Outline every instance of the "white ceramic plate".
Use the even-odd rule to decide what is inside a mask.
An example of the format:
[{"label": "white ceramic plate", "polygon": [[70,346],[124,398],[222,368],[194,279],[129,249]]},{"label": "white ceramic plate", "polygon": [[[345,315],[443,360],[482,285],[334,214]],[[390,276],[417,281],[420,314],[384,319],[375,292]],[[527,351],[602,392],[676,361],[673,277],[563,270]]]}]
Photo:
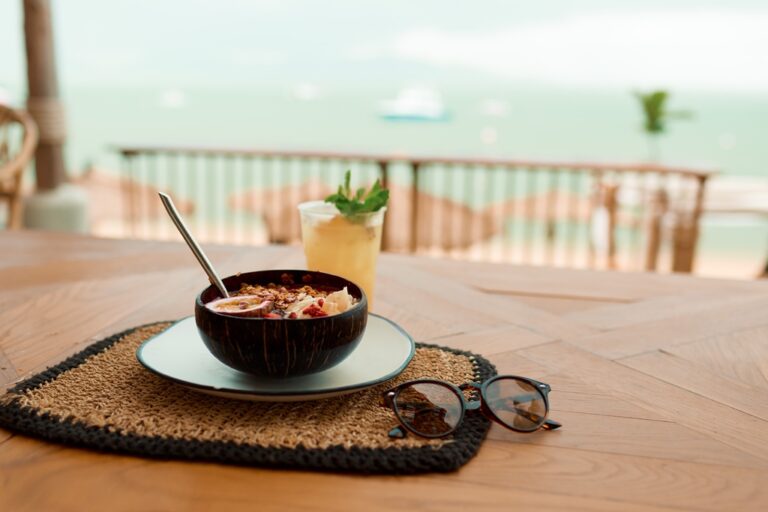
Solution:
[{"label": "white ceramic plate", "polygon": [[257,401],[294,401],[322,399],[354,392],[382,383],[400,374],[411,360],[415,352],[414,342],[408,334],[394,323],[378,315],[370,314],[362,341],[352,353],[336,366],[322,372],[299,377],[280,379],[261,378],[237,371],[221,363],[208,351],[198,333],[194,317],[182,319],[163,332],[143,343],[137,351],[137,357],[140,363],[154,373],[197,391],[221,397]]}]

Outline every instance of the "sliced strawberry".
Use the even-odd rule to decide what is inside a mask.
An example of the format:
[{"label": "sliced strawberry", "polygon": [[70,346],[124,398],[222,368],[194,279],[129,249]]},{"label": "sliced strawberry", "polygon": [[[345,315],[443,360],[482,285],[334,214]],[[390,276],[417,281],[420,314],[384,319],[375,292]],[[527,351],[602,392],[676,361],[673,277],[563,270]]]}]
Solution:
[{"label": "sliced strawberry", "polygon": [[303,313],[312,317],[319,317],[328,316],[328,314],[324,311],[316,304],[311,304],[302,311]]}]

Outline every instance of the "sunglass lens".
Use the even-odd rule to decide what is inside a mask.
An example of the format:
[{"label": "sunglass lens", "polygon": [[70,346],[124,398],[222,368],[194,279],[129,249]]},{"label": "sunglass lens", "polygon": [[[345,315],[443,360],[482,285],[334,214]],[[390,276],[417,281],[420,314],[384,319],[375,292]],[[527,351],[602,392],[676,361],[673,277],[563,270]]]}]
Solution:
[{"label": "sunglass lens", "polygon": [[401,421],[409,428],[416,433],[428,437],[437,437],[451,433],[456,427],[461,419],[463,407],[462,400],[456,392],[449,387],[434,383],[416,383],[399,390],[394,400],[395,409]]},{"label": "sunglass lens", "polygon": [[547,407],[543,394],[537,387],[530,383],[519,379],[508,377],[502,377],[491,382],[486,386],[484,399],[487,405],[502,423],[514,429],[525,431],[532,431],[537,429],[546,421]]}]

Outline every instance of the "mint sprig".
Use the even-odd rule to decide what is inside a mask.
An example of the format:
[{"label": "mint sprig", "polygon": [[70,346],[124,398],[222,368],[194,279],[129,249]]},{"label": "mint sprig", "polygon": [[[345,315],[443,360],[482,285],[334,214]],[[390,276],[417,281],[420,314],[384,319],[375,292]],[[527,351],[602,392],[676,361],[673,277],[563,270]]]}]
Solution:
[{"label": "mint sprig", "polygon": [[344,184],[339,186],[337,193],[330,195],[325,198],[325,202],[334,204],[341,214],[347,217],[353,217],[360,214],[376,212],[387,204],[389,197],[389,191],[383,188],[378,178],[368,191],[364,188],[359,188],[353,193],[350,185],[351,177],[351,172],[347,171],[345,174]]}]

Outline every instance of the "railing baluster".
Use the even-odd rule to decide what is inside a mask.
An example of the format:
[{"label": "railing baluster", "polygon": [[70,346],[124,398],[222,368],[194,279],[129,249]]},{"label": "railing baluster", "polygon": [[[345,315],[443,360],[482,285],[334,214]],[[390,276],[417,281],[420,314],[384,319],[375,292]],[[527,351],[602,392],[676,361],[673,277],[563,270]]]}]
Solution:
[{"label": "railing baluster", "polygon": [[210,174],[210,169],[207,164],[208,159],[204,153],[200,153],[196,161],[197,170],[196,193],[200,200],[201,207],[198,219],[201,224],[202,241],[211,242],[210,210],[211,199],[210,201],[211,186],[207,179]]},{"label": "railing baluster", "polygon": [[155,200],[157,198],[158,168],[160,157],[160,153],[156,153],[149,159],[148,164],[146,186],[147,193],[146,198],[148,210],[148,228],[149,234],[148,238],[153,239],[160,239],[159,224],[161,220],[160,217],[159,201]]},{"label": "railing baluster", "polygon": [[493,165],[488,167],[491,191],[490,202],[485,208],[489,216],[488,220],[490,224],[489,226],[488,235],[489,246],[491,249],[488,257],[490,261],[498,262],[503,261],[505,257],[506,223],[505,189],[506,183],[506,171],[503,166],[497,165]]},{"label": "railing baluster", "polygon": [[419,165],[418,171],[417,192],[416,218],[417,226],[416,230],[417,236],[417,252],[429,251],[431,243],[433,224],[432,211],[428,203],[430,194],[430,178],[431,166],[427,164]]},{"label": "railing baluster", "polygon": [[148,240],[150,236],[149,215],[149,208],[147,190],[150,186],[148,182],[148,171],[149,163],[153,157],[153,153],[149,153],[144,156],[139,167],[139,180],[138,184],[140,201],[140,217],[142,221],[141,230],[141,237]]},{"label": "railing baluster", "polygon": [[454,188],[455,166],[450,164],[443,167],[445,175],[445,180],[443,197],[445,198],[444,206],[442,209],[441,219],[443,223],[441,227],[441,241],[444,254],[451,254],[456,243],[455,238],[456,231],[454,228],[455,224],[454,211],[446,208],[453,204],[454,200]]},{"label": "railing baluster", "polygon": [[590,195],[587,222],[587,229],[586,233],[588,246],[588,262],[587,264],[589,268],[594,268],[596,260],[596,250],[594,238],[594,216],[598,199],[599,189],[602,179],[602,172],[593,170],[591,174],[592,176],[589,193]]},{"label": "railing baluster", "polygon": [[664,202],[664,209],[661,220],[660,243],[659,250],[662,256],[666,256],[668,265],[671,269],[672,259],[671,249],[664,253],[665,246],[664,227],[664,220],[670,213],[673,196],[669,183],[668,176],[664,174],[659,174],[657,177],[658,189]]},{"label": "railing baluster", "polygon": [[232,168],[233,155],[222,155],[220,166],[220,184],[222,189],[219,196],[220,206],[220,218],[219,222],[220,228],[222,234],[219,243],[232,242],[237,243],[236,238],[232,237],[229,233],[232,227],[233,212],[229,206],[229,198],[234,188],[233,181],[233,166]]},{"label": "railing baluster", "polygon": [[301,180],[296,176],[294,165],[294,160],[290,157],[284,156],[280,158],[281,172],[283,176],[282,180],[289,188],[289,193],[284,196],[286,203],[281,204],[281,212],[287,212],[286,219],[289,227],[287,243],[293,243],[296,239],[296,229],[298,221],[298,211],[291,207],[298,202],[301,194]]},{"label": "railing baluster", "polygon": [[[690,242],[692,246],[691,253],[691,258],[688,271],[692,271],[693,264],[695,260],[697,245],[700,232],[700,223],[703,210],[704,194],[708,176],[704,175],[690,179],[695,179],[696,185],[691,223],[692,222],[691,228],[693,231]],[[768,266],[764,274],[768,273]]]},{"label": "railing baluster", "polygon": [[304,188],[305,178],[297,167],[299,163],[297,159],[287,159],[287,162],[290,175],[289,181],[291,182],[292,186],[291,204],[288,207],[290,211],[289,220],[291,224],[290,237],[289,243],[293,243],[301,240],[300,227],[300,218],[297,205],[305,199],[302,195]]},{"label": "railing baluster", "polygon": [[467,211],[470,224],[469,239],[470,244],[468,247],[467,256],[471,259],[476,259],[477,255],[481,253],[483,240],[482,233],[482,226],[479,226],[478,213],[481,199],[478,199],[478,194],[482,194],[482,190],[480,190],[477,182],[481,175],[481,167],[477,165],[472,165],[469,167],[470,179],[470,186],[468,192],[469,200],[467,204]]},{"label": "railing baluster", "polygon": [[128,222],[128,231],[121,234],[124,236],[135,237],[135,202],[134,193],[132,185],[134,181],[134,176],[135,154],[131,153],[123,152],[123,170],[120,176],[120,183],[122,190],[122,203],[124,219]]},{"label": "railing baluster", "polygon": [[131,201],[133,212],[133,225],[131,230],[132,238],[140,239],[142,235],[141,229],[142,225],[141,196],[141,191],[140,187],[141,179],[141,162],[144,157],[143,154],[137,154],[133,159],[131,171],[131,181],[130,185],[132,201]]},{"label": "railing baluster", "polygon": [[242,209],[235,210],[231,202],[242,190],[240,166],[238,164],[238,158],[236,154],[231,154],[227,161],[227,166],[228,184],[226,197],[224,199],[225,210],[227,214],[226,218],[233,218],[234,222],[230,223],[234,226],[234,233],[227,239],[233,239],[236,244],[243,244],[243,222],[242,224],[243,213]]},{"label": "railing baluster", "polygon": [[[163,152],[162,155],[163,156],[161,170],[158,177],[157,186],[157,190],[166,192],[173,188],[179,188],[176,186],[169,185],[169,180],[172,184],[175,173],[171,174],[171,154]],[[169,238],[168,222],[165,222],[165,214],[161,212],[158,217],[157,226],[159,238],[164,240]],[[159,202],[156,193],[152,199],[155,202],[156,206]]]},{"label": "railing baluster", "polygon": [[206,153],[201,153],[199,157],[199,169],[198,194],[200,195],[202,203],[204,207],[201,212],[202,231],[206,242],[211,243],[213,240],[215,231],[211,220],[214,207],[214,200],[213,196],[215,192],[214,188],[215,184],[211,179],[212,170],[210,164],[210,158]]},{"label": "railing baluster", "polygon": [[579,220],[578,203],[580,195],[579,190],[580,175],[575,170],[568,172],[568,191],[566,221],[565,229],[566,230],[566,237],[564,261],[566,266],[572,266],[577,249],[576,244],[576,235],[580,224]]},{"label": "railing baluster", "polygon": [[[157,191],[162,191],[166,193],[172,189],[178,188],[178,183],[174,183],[175,174],[172,174],[170,166],[171,153],[163,151],[159,163],[159,172],[156,187],[156,193],[151,197],[156,206],[159,202]],[[157,228],[158,232],[158,237],[163,240],[167,239],[169,235],[168,224],[166,221],[166,216],[162,209],[158,208],[160,212],[159,216],[159,220]]]},{"label": "railing baluster", "polygon": [[311,197],[320,199],[324,198],[325,194],[322,187],[320,175],[321,170],[320,167],[320,161],[315,158],[308,162],[310,166],[310,174],[309,179],[312,186],[311,193]]},{"label": "railing baluster", "polygon": [[[391,201],[388,207],[389,211],[385,216],[385,220],[382,229],[382,251],[388,251],[391,249],[390,234],[390,228],[389,224],[392,218],[391,209]],[[376,162],[382,186],[385,188],[389,188],[389,161],[381,159]]]},{"label": "railing baluster", "polygon": [[[166,155],[166,171],[168,180],[164,185],[165,192],[167,193],[175,191],[178,195],[179,199],[188,202],[184,196],[186,188],[186,183],[179,174],[179,168],[175,153],[169,152]],[[167,222],[160,223],[163,227],[163,240],[170,240],[172,235],[171,230],[171,225]]]},{"label": "railing baluster", "polygon": [[[622,185],[624,192],[624,197],[634,198],[634,205],[630,202],[632,209],[627,213],[629,221],[628,220],[630,254],[626,257],[627,261],[631,260],[631,268],[641,269],[642,250],[641,249],[641,232],[643,221],[643,205],[647,204],[647,200],[645,191],[643,175],[637,173],[632,173],[628,177],[632,184],[633,189],[630,195],[626,190],[626,185]],[[629,181],[622,176],[622,183]],[[626,205],[622,210],[627,211]]]},{"label": "railing baluster", "polygon": [[513,261],[514,257],[516,225],[518,217],[518,203],[516,197],[516,182],[518,175],[515,167],[508,167],[502,170],[505,182],[504,191],[504,198],[502,208],[502,227],[503,257],[504,261],[509,262]]},{"label": "railing baluster", "polygon": [[620,191],[620,183],[617,183],[616,177],[616,173],[612,172],[608,190],[607,205],[609,213],[609,227],[608,268],[613,269],[617,268],[617,254],[619,230],[618,229],[618,216],[620,212],[620,207],[618,195]]},{"label": "railing baluster", "polygon": [[144,154],[137,154],[133,160],[131,172],[131,184],[130,182],[132,200],[133,216],[132,238],[140,239],[142,236],[143,217],[141,197],[141,167]]},{"label": "railing baluster", "polygon": [[660,187],[656,176],[649,173],[646,176],[646,181],[652,181],[652,185],[648,205],[645,222],[645,256],[643,264],[644,271],[654,271],[657,269],[658,261],[662,240],[662,223],[666,208],[666,192]]},{"label": "railing baluster", "polygon": [[536,192],[536,172],[534,168],[529,168],[525,174],[526,184],[526,194],[523,200],[525,205],[524,222],[523,258],[524,264],[531,264],[533,260],[531,259],[533,239],[535,215],[535,208],[537,201]]},{"label": "railing baluster", "polygon": [[181,172],[185,175],[186,193],[185,195],[192,208],[191,214],[191,220],[194,224],[195,233],[199,233],[199,224],[197,214],[200,208],[199,199],[197,195],[195,158],[193,153],[177,153],[177,161]]},{"label": "railing baluster", "polygon": [[580,176],[579,183],[580,195],[582,202],[579,209],[580,211],[579,236],[577,237],[580,241],[579,245],[582,249],[583,267],[590,268],[593,266],[593,255],[592,237],[591,233],[592,229],[593,198],[595,184],[594,179],[594,173],[589,169],[585,169],[585,173]]},{"label": "railing baluster", "polygon": [[678,186],[679,191],[674,201],[677,205],[675,222],[673,234],[673,245],[674,249],[672,267],[673,272],[690,272],[692,268],[698,231],[697,225],[693,223],[700,213],[696,211],[700,206],[703,198],[700,194],[698,185],[692,190],[688,185],[689,181],[688,177],[677,176]]},{"label": "railing baluster", "polygon": [[276,183],[275,175],[277,171],[276,168],[276,158],[270,155],[265,155],[262,161],[263,165],[263,184],[261,191],[262,204],[260,209],[263,213],[264,225],[269,243],[277,243],[277,233],[275,233],[270,221],[274,218],[274,213],[276,209],[276,204],[279,200],[277,192],[279,187]]},{"label": "railing baluster", "polygon": [[212,218],[214,222],[215,243],[220,243],[223,236],[222,227],[221,208],[222,184],[222,176],[219,159],[216,155],[210,155],[209,160],[209,165],[211,169],[209,175],[213,180],[213,185],[211,188],[213,192],[211,199],[213,206],[213,214]]},{"label": "railing baluster", "polygon": [[494,246],[496,242],[494,239],[495,203],[493,199],[493,182],[496,177],[496,174],[491,166],[483,167],[483,178],[485,181],[485,186],[482,201],[482,206],[483,218],[480,220],[485,224],[482,228],[483,234],[483,254],[486,260],[490,259],[494,251]]},{"label": "railing baluster", "polygon": [[433,207],[431,244],[431,254],[434,256],[440,256],[444,254],[445,238],[445,206],[447,199],[445,196],[445,168],[443,164],[435,164],[431,167],[432,177],[432,183],[430,187],[430,191],[432,195]]},{"label": "railing baluster", "polygon": [[412,185],[411,194],[411,207],[410,230],[410,241],[409,248],[411,253],[416,253],[418,248],[418,237],[419,194],[419,176],[420,162],[413,162],[411,166]]},{"label": "railing baluster", "polygon": [[461,218],[461,228],[462,238],[461,255],[465,260],[471,247],[472,234],[471,229],[471,202],[473,189],[472,184],[473,174],[472,176],[471,167],[467,164],[462,164],[463,181],[462,194],[460,203],[456,205],[456,209],[460,212]]},{"label": "railing baluster", "polygon": [[550,169],[548,173],[548,190],[542,196],[545,203],[545,241],[546,245],[545,249],[546,265],[552,265],[554,261],[554,256],[557,234],[557,213],[559,198],[559,174],[557,169]]},{"label": "railing baluster", "polygon": [[244,237],[245,243],[252,245],[258,244],[257,233],[257,226],[255,221],[256,217],[254,208],[257,192],[255,182],[255,158],[245,154],[241,157],[242,187],[237,193],[240,198],[241,213],[245,222],[247,233]]}]

